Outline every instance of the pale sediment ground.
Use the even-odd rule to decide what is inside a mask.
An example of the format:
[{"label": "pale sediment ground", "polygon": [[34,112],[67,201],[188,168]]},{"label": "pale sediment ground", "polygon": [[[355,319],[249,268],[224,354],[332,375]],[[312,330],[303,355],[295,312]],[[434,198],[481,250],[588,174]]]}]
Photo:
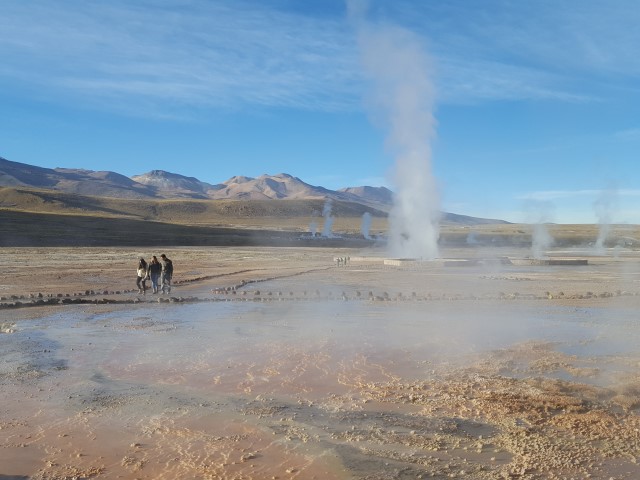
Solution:
[{"label": "pale sediment ground", "polygon": [[[483,260],[449,267],[443,262],[404,262],[397,266],[384,265],[381,252],[344,249],[180,248],[164,250],[175,262],[174,303],[157,303],[158,296],[133,293],[137,256],[163,251],[114,249],[2,249],[0,255],[5,270],[0,289],[5,304],[14,297],[76,294],[87,299],[142,300],[137,304],[80,304],[0,309],[0,477],[45,479],[84,478],[363,479],[410,478],[637,479],[640,450],[640,386],[637,313],[640,302],[640,254],[624,250],[588,257],[589,265],[548,266],[508,265],[503,257],[527,257],[527,250],[463,250],[442,252],[443,257]],[[571,258],[576,252],[552,252],[556,257]],[[340,267],[335,258],[354,258]],[[182,296],[199,300],[181,303]]]}]

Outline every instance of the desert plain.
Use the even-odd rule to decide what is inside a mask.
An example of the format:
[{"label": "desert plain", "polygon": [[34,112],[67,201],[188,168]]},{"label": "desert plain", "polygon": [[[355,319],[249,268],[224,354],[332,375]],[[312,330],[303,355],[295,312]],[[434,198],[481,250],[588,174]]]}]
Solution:
[{"label": "desert plain", "polygon": [[[640,361],[638,315],[640,304],[640,250],[622,247],[560,246],[544,251],[544,258],[572,262],[534,262],[529,247],[514,245],[443,246],[436,261],[389,258],[382,247],[318,242],[301,246],[85,247],[3,247],[0,251],[0,455],[0,479],[294,479],[403,479],[426,478],[515,479],[634,479],[640,477]],[[137,258],[166,253],[175,263],[174,287],[170,295],[139,295],[134,281]]]}]

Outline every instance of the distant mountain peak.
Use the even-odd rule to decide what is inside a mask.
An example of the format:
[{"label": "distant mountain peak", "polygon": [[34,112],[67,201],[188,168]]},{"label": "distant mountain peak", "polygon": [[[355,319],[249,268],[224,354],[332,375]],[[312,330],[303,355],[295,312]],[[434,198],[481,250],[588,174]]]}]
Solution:
[{"label": "distant mountain peak", "polygon": [[331,192],[321,187],[314,187],[287,173],[279,173],[275,175],[263,174],[256,178],[243,176],[235,176],[224,182],[224,188],[218,189],[214,192],[210,192],[212,198],[217,199],[221,199],[225,198],[230,199],[251,199],[255,200],[278,199],[313,199],[322,198]]},{"label": "distant mountain peak", "polygon": [[158,178],[181,179],[186,179],[199,181],[194,177],[188,177],[175,173],[169,172],[164,170],[160,170],[156,169],[157,170],[151,170],[150,172],[132,177],[133,178],[139,177]]},{"label": "distant mountain peak", "polygon": [[132,180],[151,187],[155,189],[158,196],[165,198],[177,197],[186,198],[208,198],[208,190],[214,190],[218,187],[201,181],[194,177],[187,177],[182,175],[161,170],[153,170],[144,174],[133,176]]},{"label": "distant mountain peak", "polygon": [[133,198],[152,197],[154,192],[146,186],[138,183],[126,176],[111,171],[95,171],[83,169],[61,168],[53,169],[33,166],[26,164],[10,161],[0,157],[0,186],[13,186],[17,185],[34,188],[56,190],[74,194],[126,198]]},{"label": "distant mountain peak", "polygon": [[[179,174],[157,169],[130,178],[115,172],[64,168],[49,169],[15,162],[0,157],[0,187],[22,187],[54,190],[73,194],[95,196],[125,198],[180,198],[226,200],[330,200],[359,204],[359,208],[388,212],[393,202],[393,192],[385,187],[360,186],[343,188],[336,191],[308,184],[298,178],[287,173],[279,173],[274,175],[264,174],[256,178],[245,176],[234,176],[222,183],[214,185],[201,181],[194,177],[187,177]],[[476,218],[444,213],[444,217],[447,221],[470,224],[474,221],[484,221]]]},{"label": "distant mountain peak", "polygon": [[289,174],[285,173],[277,173],[279,174],[272,175],[264,174],[260,176],[263,177],[268,177],[280,179],[289,180],[293,180],[302,181],[299,179]]},{"label": "distant mountain peak", "polygon": [[344,194],[357,197],[373,205],[385,205],[390,206],[393,202],[393,192],[385,187],[360,186],[356,187],[351,187],[343,188],[337,191]]},{"label": "distant mountain peak", "polygon": [[245,176],[233,176],[223,183],[227,185],[235,183],[241,184],[242,183],[246,183],[254,180],[254,178]]}]

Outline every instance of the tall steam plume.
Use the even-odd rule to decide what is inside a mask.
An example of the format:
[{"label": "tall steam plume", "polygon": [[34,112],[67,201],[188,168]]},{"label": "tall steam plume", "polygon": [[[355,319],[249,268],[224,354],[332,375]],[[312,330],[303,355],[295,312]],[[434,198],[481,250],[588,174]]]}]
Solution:
[{"label": "tall steam plume", "polygon": [[324,222],[322,234],[323,237],[329,238],[333,236],[332,229],[333,222],[333,218],[331,214],[332,210],[332,201],[329,197],[325,202],[323,209],[322,215],[324,219]]},{"label": "tall steam plume", "polygon": [[363,11],[356,8],[362,4],[349,2],[350,12],[357,15],[358,39],[365,69],[373,84],[372,102],[375,112],[383,122],[388,131],[387,144],[395,159],[394,181],[395,197],[389,220],[389,247],[391,256],[432,259],[438,256],[440,204],[431,162],[431,142],[435,136],[434,101],[434,90],[430,77],[430,64],[417,36],[404,29],[388,25],[370,25],[362,20]]},{"label": "tall steam plume", "polygon": [[365,239],[369,240],[371,238],[369,233],[371,225],[371,215],[369,212],[365,212],[362,216],[361,225],[361,233]]},{"label": "tall steam plume", "polygon": [[594,207],[598,222],[599,230],[597,239],[595,244],[595,248],[598,253],[604,253],[605,249],[605,244],[610,233],[614,213],[617,207],[617,189],[614,185],[610,185],[607,189],[603,190],[594,203]]},{"label": "tall steam plume", "polygon": [[535,201],[530,201],[525,206],[528,213],[528,223],[533,226],[532,235],[532,251],[534,258],[541,259],[545,256],[546,250],[553,246],[554,240],[547,227],[547,224],[552,221],[553,215],[553,204],[549,202]]}]

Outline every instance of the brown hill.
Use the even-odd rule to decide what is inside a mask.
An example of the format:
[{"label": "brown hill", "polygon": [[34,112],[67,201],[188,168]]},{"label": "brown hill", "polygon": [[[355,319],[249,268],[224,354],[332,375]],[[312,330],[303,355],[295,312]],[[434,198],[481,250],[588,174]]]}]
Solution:
[{"label": "brown hill", "polygon": [[[307,232],[322,228],[322,212],[330,200],[334,232],[359,235],[363,213],[372,215],[371,234],[386,232],[387,226],[386,216],[392,204],[392,192],[384,187],[351,187],[335,191],[308,184],[288,174],[264,175],[256,178],[235,176],[220,184],[208,184],[195,178],[158,170],[130,178],[114,172],[62,168],[48,169],[10,161],[0,157],[0,210],[55,215],[67,222],[73,216],[94,218],[96,224],[104,223],[107,218],[136,220],[188,226],[231,226],[235,228],[274,229],[280,231]],[[499,220],[486,219],[443,213],[442,225],[474,225],[506,223]]]},{"label": "brown hill", "polygon": [[355,197],[368,204],[374,206],[376,205],[388,207],[393,204],[393,192],[385,187],[358,186],[360,187],[349,187],[338,190],[339,192]]},{"label": "brown hill", "polygon": [[[320,217],[325,200],[218,200],[178,199],[123,199],[78,195],[48,190],[4,187],[0,189],[0,246],[99,245],[304,245],[313,240],[309,233],[313,222],[322,222]],[[360,236],[360,220],[365,210],[373,216],[371,232],[383,232],[386,228],[386,214],[356,203],[333,202],[334,231],[338,232],[354,246],[371,244]],[[338,245],[343,239],[323,239],[323,246]]]},{"label": "brown hill", "polygon": [[292,199],[296,200],[307,199],[323,199],[327,198],[340,199],[340,195],[333,191],[320,187],[312,186],[295,177],[284,173],[274,175],[265,175],[255,178],[240,176],[235,176],[223,183],[224,187],[211,193],[212,198],[219,199],[275,200]]},{"label": "brown hill", "polygon": [[53,169],[38,167],[10,161],[0,157],[0,186],[20,186],[61,191],[77,194],[86,194],[124,198],[138,198],[154,196],[154,191],[148,187],[132,180],[125,176],[112,172],[97,172],[88,170],[59,168]]},{"label": "brown hill", "polygon": [[[324,199],[298,200],[226,200],[194,199],[126,199],[97,196],[79,195],[49,190],[22,188],[0,187],[0,209],[46,213],[101,216],[106,217],[128,217],[154,221],[168,221],[181,224],[200,224],[223,223],[230,218],[270,218],[274,219],[303,218],[310,219],[321,216],[325,203]],[[386,218],[386,213],[355,202],[332,202],[332,215],[337,217],[360,218],[366,211],[374,217]]]},{"label": "brown hill", "polygon": [[160,170],[154,170],[144,174],[134,176],[130,179],[140,184],[148,186],[154,190],[155,196],[165,198],[199,198],[203,199],[210,198],[209,192],[213,192],[223,187],[223,185],[213,185],[200,181],[194,177],[186,177],[181,175]]},{"label": "brown hill", "polygon": [[235,176],[220,184],[209,184],[198,179],[160,170],[155,170],[129,178],[115,172],[62,168],[48,169],[15,162],[0,157],[0,187],[28,187],[38,189],[46,189],[75,194],[122,198],[140,198],[173,199],[180,198],[226,200],[295,200],[328,199],[345,202],[355,202],[385,211],[391,206],[391,192],[383,187],[351,187],[337,191],[330,190],[320,186],[313,186],[289,174],[265,175],[255,178],[243,176]]}]

